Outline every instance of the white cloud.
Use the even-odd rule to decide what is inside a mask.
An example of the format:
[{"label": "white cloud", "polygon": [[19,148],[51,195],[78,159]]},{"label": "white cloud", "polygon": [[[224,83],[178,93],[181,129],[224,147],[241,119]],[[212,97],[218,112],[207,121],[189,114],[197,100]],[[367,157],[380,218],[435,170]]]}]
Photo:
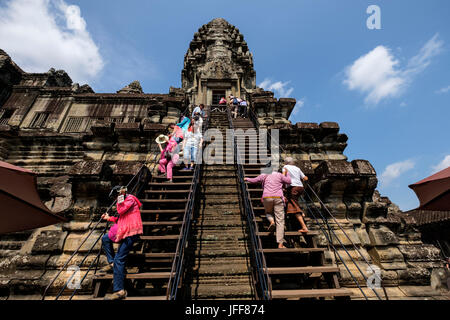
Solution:
[{"label": "white cloud", "polygon": [[[290,97],[295,88],[291,87],[288,87],[290,81],[283,82],[281,81],[273,82],[269,78],[265,78],[264,81],[257,85],[267,91],[271,91],[274,92],[275,96],[287,98]],[[304,106],[306,98],[304,97],[300,99],[296,99],[296,103],[291,114],[291,117],[296,116],[299,114],[301,108]]]},{"label": "white cloud", "polygon": [[394,55],[389,48],[381,45],[359,58],[351,65],[347,67],[345,71],[346,77],[343,82],[351,90],[357,90],[365,94],[365,103],[369,105],[376,105],[381,101],[385,99],[400,96],[406,88],[418,74],[424,71],[431,64],[431,59],[437,55],[442,51],[443,41],[439,40],[438,34],[436,34],[420,49],[419,53],[410,59],[405,67],[401,69],[399,60]]},{"label": "white cloud", "polygon": [[296,105],[295,105],[293,110],[290,116],[292,117],[296,117],[300,112],[305,103],[306,98],[302,98],[302,99],[297,100]]},{"label": "white cloud", "polygon": [[388,97],[397,96],[401,90],[405,80],[401,77],[400,72],[397,68],[399,63],[387,48],[383,46],[378,46],[372,51],[356,60],[352,65],[347,68],[346,73],[347,78],[344,82],[350,90],[358,90],[367,94],[365,102],[377,104],[382,99]]},{"label": "white cloud", "polygon": [[436,91],[436,93],[440,94],[444,94],[449,92],[450,90],[450,84],[449,86],[442,88],[441,89]]},{"label": "white cloud", "polygon": [[277,95],[280,97],[290,97],[290,96],[294,90],[294,88],[290,87],[288,89],[288,83],[289,85],[290,81],[284,82],[278,81],[273,83],[270,79],[266,78],[265,80],[258,85],[260,87],[267,91],[272,91]]},{"label": "white cloud", "polygon": [[432,167],[433,171],[433,173],[436,173],[449,167],[450,165],[450,155],[447,155],[440,163],[435,166]]},{"label": "white cloud", "polygon": [[389,185],[393,180],[397,179],[400,175],[409,170],[413,168],[414,168],[415,164],[414,161],[410,160],[405,160],[407,161],[398,162],[388,165],[385,169],[380,178],[380,182],[381,186],[385,187]]},{"label": "white cloud", "polygon": [[68,4],[62,0],[9,0],[0,7],[0,48],[6,51],[21,68],[28,72],[46,72],[52,67],[66,70],[73,80],[77,82],[86,82],[98,75],[104,65],[103,59],[96,45],[86,27],[86,22],[81,15],[81,9],[77,6]]}]

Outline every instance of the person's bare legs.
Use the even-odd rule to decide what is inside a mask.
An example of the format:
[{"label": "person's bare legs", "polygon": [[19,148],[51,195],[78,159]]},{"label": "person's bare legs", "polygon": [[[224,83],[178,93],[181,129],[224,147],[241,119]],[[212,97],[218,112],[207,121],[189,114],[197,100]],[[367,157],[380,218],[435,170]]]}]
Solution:
[{"label": "person's bare legs", "polygon": [[298,213],[297,212],[296,217],[299,222],[301,226],[301,229],[297,231],[299,232],[302,233],[307,233],[309,231],[305,223],[303,218],[303,214],[302,213]]}]

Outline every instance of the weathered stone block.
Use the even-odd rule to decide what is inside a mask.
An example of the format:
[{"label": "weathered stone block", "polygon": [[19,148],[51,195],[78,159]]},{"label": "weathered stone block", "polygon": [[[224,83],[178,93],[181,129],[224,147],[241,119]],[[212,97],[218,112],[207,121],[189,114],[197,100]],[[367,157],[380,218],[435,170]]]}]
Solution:
[{"label": "weathered stone block", "polygon": [[178,117],[174,116],[167,116],[162,119],[161,123],[164,124],[178,123]]},{"label": "weathered stone block", "polygon": [[423,268],[408,268],[404,270],[398,270],[399,280],[399,284],[416,285],[426,286],[430,285],[431,274],[427,269]]},{"label": "weathered stone block", "polygon": [[356,174],[365,176],[366,175],[371,175],[369,176],[376,175],[376,172],[372,165],[371,165],[369,161],[363,160],[353,160],[351,163],[353,167]]},{"label": "weathered stone block", "polygon": [[67,234],[67,232],[61,231],[51,230],[46,231],[42,231],[37,237],[35,241],[34,245],[32,249],[32,254],[41,254],[45,253],[56,254],[61,253]]},{"label": "weathered stone block", "polygon": [[75,175],[100,175],[102,171],[105,164],[103,161],[81,161],[72,166],[69,170],[69,174],[74,176]]},{"label": "weathered stone block", "polygon": [[[84,240],[88,234],[88,232],[81,234],[77,234],[73,233],[68,236],[65,242],[64,247],[64,253],[74,252],[80,245]],[[79,251],[79,252],[83,253],[89,251],[92,246],[95,252],[101,248],[101,239],[94,245],[95,241],[100,237],[102,231],[95,230],[92,234],[82,246]]]},{"label": "weathered stone block", "polygon": [[398,248],[403,255],[407,261],[411,261],[418,262],[420,261],[425,262],[440,261],[440,250],[432,245],[424,244],[418,245],[399,245]]},{"label": "weathered stone block", "polygon": [[316,170],[316,174],[323,177],[336,176],[338,177],[353,176],[355,173],[352,166],[350,162],[344,161],[340,161],[328,160],[320,163],[320,164]]},{"label": "weathered stone block", "polygon": [[296,125],[297,129],[303,130],[301,129],[307,129],[318,130],[320,129],[319,124],[315,123],[313,123],[299,122],[300,123],[296,123],[295,127]]},{"label": "weathered stone block", "polygon": [[436,296],[440,295],[440,293],[429,286],[399,286],[400,290],[408,297],[429,297]]},{"label": "weathered stone block", "polygon": [[391,231],[391,230],[384,226],[380,226],[378,227],[369,227],[368,232],[369,238],[372,246],[381,246],[396,245],[400,242],[394,232]]},{"label": "weathered stone block", "polygon": [[403,256],[399,250],[395,247],[389,247],[387,248],[374,248],[369,251],[370,254],[373,258],[376,263],[386,270],[397,270],[401,269],[405,270],[407,267],[403,258]]},{"label": "weathered stone block", "polygon": [[386,222],[387,210],[386,204],[378,202],[365,202],[364,205],[362,220],[363,223],[367,223]]}]

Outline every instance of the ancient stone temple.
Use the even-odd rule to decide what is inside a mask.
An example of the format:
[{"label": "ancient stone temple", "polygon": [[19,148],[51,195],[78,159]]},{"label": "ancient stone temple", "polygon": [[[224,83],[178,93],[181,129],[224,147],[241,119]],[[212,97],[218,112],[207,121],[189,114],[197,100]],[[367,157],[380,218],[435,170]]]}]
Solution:
[{"label": "ancient stone temple", "polygon": [[[375,293],[368,288],[364,276],[370,277],[366,262],[380,269],[383,289],[376,291],[383,299],[439,299],[442,295],[440,250],[432,245],[423,243],[420,234],[396,205],[377,191],[377,174],[367,160],[349,160],[344,154],[348,138],[335,122],[311,123],[291,123],[288,119],[297,102],[291,98],[275,98],[273,93],[257,87],[252,53],[239,30],[220,17],[204,25],[195,33],[185,56],[180,88],[170,87],[168,94],[144,93],[139,82],[135,81],[114,93],[95,93],[90,86],[73,83],[66,71],[50,69],[47,73],[28,73],[15,64],[5,51],[0,50],[0,160],[37,172],[40,197],[49,209],[64,215],[70,222],[39,229],[0,235],[0,299],[40,299],[45,289],[92,230],[101,215],[113,203],[108,194],[113,186],[126,184],[145,165],[153,177],[144,202],[152,206],[145,209],[145,215],[184,214],[187,198],[152,197],[162,190],[168,194],[182,193],[181,187],[186,186],[186,197],[190,193],[191,179],[180,173],[179,188],[171,189],[156,178],[156,167],[161,153],[154,139],[166,130],[167,124],[176,123],[196,105],[205,104],[211,119],[209,126],[220,129],[229,128],[279,129],[281,157],[292,156],[310,179],[310,184],[323,202],[323,207],[317,199],[311,199],[310,204],[319,210],[328,209],[335,218],[327,221],[328,230],[323,230],[311,215],[306,217],[311,236],[292,233],[297,253],[313,255],[315,251],[322,254],[322,272],[329,265],[337,266],[334,286],[347,289],[346,294],[356,299],[364,298],[362,292],[374,299]],[[201,255],[201,246],[192,249],[193,255],[186,254],[185,267],[199,276],[195,279],[186,278],[186,286],[205,285],[185,295],[190,298],[255,298],[254,280],[250,277],[252,265],[247,245],[251,241],[241,199],[239,174],[234,165],[213,167],[205,165],[198,181],[198,197],[207,201],[196,207],[190,235],[200,244],[203,233],[212,232],[203,247],[208,255]],[[232,94],[248,101],[254,118],[229,121],[225,114],[211,112],[221,98]],[[71,264],[85,266],[95,260],[101,244],[96,239],[103,231],[103,224],[94,229]],[[167,263],[170,272],[173,254],[165,252],[149,252],[145,244],[141,247],[147,263]],[[80,293],[86,298],[93,297],[95,277],[90,273]],[[275,266],[272,275],[273,297],[293,298],[275,287],[283,285],[283,279],[277,281]],[[178,235],[149,234],[142,237],[144,241],[177,240]],[[316,278],[317,289],[324,281],[315,268],[302,272],[308,280]],[[249,196],[257,213],[260,196]],[[55,282],[55,287],[62,287],[68,276]],[[230,216],[228,221],[214,215],[219,212]],[[273,260],[269,255],[272,249],[264,248],[269,264]],[[146,220],[149,229],[160,220]],[[151,290],[159,290],[162,284],[152,284]],[[246,176],[254,169],[244,166]],[[288,278],[299,278],[299,270]],[[302,243],[310,244],[315,248],[301,247]],[[296,297],[310,297],[301,291]],[[165,225],[177,225],[169,219]],[[266,237],[261,229],[256,235]],[[210,266],[203,274],[198,270]],[[287,275],[288,268],[279,271]],[[102,255],[100,265],[106,263]],[[357,288],[356,280],[363,289]]]}]

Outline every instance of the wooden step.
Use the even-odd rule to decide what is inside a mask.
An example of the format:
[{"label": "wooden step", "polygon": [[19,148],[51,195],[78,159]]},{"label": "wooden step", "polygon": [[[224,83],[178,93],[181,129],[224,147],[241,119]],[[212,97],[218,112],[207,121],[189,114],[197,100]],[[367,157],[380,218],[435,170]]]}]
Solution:
[{"label": "wooden step", "polygon": [[142,255],[146,258],[172,258],[176,255],[175,254],[174,252],[165,253],[165,252],[163,253],[145,253]]},{"label": "wooden step", "polygon": [[190,186],[193,184],[190,182],[171,182],[173,183],[165,182],[152,182],[148,183],[148,186],[167,187],[173,187],[186,186]]},{"label": "wooden step", "polygon": [[308,266],[306,267],[275,267],[267,268],[268,272],[268,274],[274,275],[291,274],[296,274],[319,273],[333,273],[341,271],[338,267],[334,266]]},{"label": "wooden step", "polygon": [[141,199],[143,200],[139,200],[143,203],[179,203],[184,203],[188,201],[188,199]]},{"label": "wooden step", "polygon": [[340,297],[351,296],[352,294],[350,290],[343,288],[337,289],[312,289],[290,290],[272,290],[272,299],[286,299],[305,298],[309,298],[332,297]]},{"label": "wooden step", "polygon": [[[285,236],[315,236],[319,234],[319,232],[317,231],[310,231],[306,233],[300,233],[297,231],[286,231],[285,234]],[[273,233],[264,231],[265,232],[257,232],[257,236],[263,237],[273,235],[275,235],[274,231]]]},{"label": "wooden step", "polygon": [[180,238],[180,235],[165,235],[161,236],[140,236],[140,239],[144,241],[162,240],[176,240]]},{"label": "wooden step", "polygon": [[324,252],[327,250],[324,248],[275,248],[271,249],[265,249],[259,250],[266,254],[277,253],[307,253],[320,252]]},{"label": "wooden step", "polygon": [[142,301],[163,300],[167,300],[167,297],[165,296],[131,296],[133,297],[128,297],[124,300],[129,301],[127,300],[133,301],[137,301],[142,300]]},{"label": "wooden step", "polygon": [[182,225],[183,222],[181,221],[143,221],[143,226],[171,226]]},{"label": "wooden step", "polygon": [[145,193],[148,194],[186,194],[187,192],[187,195],[190,191],[189,189],[185,189],[183,190],[145,190]]},{"label": "wooden step", "polygon": [[[192,179],[193,175],[190,175],[176,176],[174,174],[173,179]],[[154,176],[151,178],[158,179],[162,179],[167,180],[167,177],[165,176]]]},{"label": "wooden step", "polygon": [[[169,279],[171,273],[169,272],[147,272],[145,273],[130,273],[125,275],[126,279]],[[104,275],[96,274],[94,279],[101,280],[112,280],[113,278],[113,274],[106,274]]]},{"label": "wooden step", "polygon": [[183,214],[185,213],[185,209],[171,209],[163,210],[158,209],[154,210],[140,210],[141,214]]}]

